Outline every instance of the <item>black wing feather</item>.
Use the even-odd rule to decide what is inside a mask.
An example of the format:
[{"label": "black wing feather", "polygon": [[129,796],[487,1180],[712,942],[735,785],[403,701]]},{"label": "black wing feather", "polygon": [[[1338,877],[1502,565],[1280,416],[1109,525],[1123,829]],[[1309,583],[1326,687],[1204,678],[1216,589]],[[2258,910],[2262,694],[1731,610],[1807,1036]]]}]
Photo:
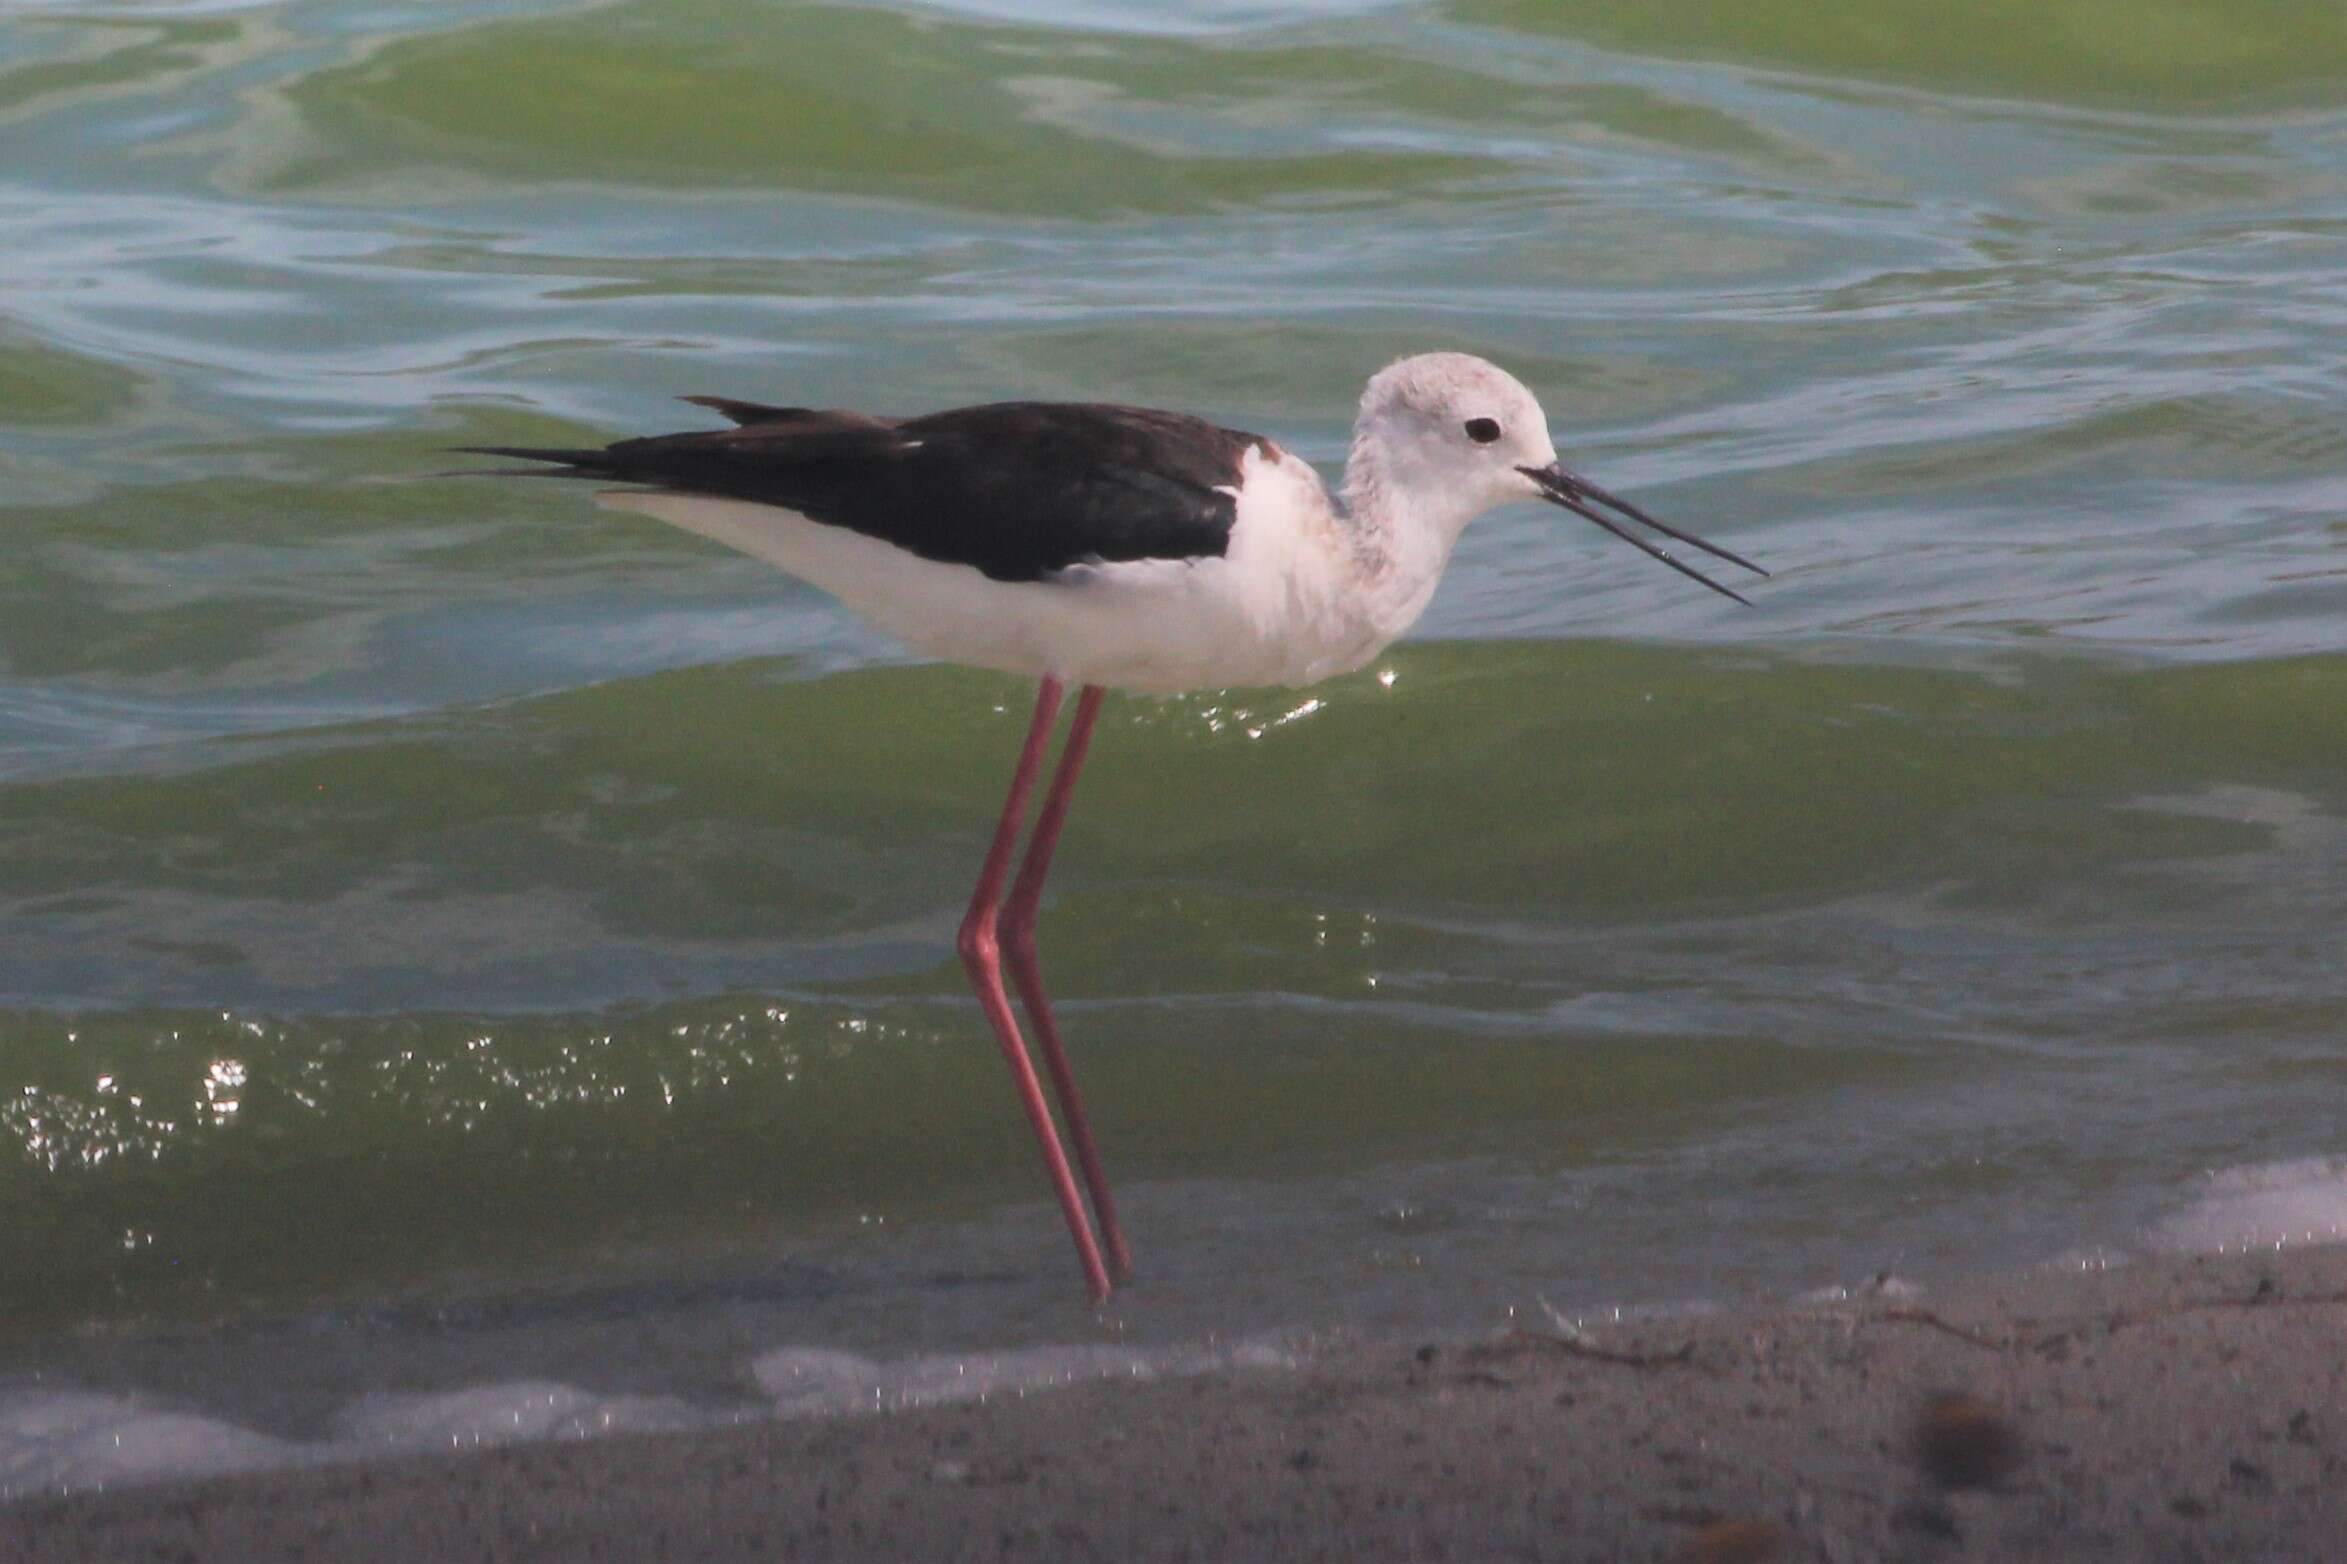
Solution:
[{"label": "black wing feather", "polygon": [[997,403],[896,420],[834,410],[769,407],[717,398],[690,398],[738,422],[734,429],[626,440],[600,451],[473,447],[481,453],[558,462],[580,476],[767,503],[892,543],[924,558],[973,566],[996,580],[1036,580],[1081,563],[1219,557],[1226,552],[1235,516],[1234,488],[1244,454],[1260,437],[1162,411],[1102,404]]},{"label": "black wing feather", "polygon": [[782,407],[715,396],[693,395],[678,398],[686,403],[706,407],[718,412],[736,425],[792,420],[814,414],[816,410],[800,407]]}]

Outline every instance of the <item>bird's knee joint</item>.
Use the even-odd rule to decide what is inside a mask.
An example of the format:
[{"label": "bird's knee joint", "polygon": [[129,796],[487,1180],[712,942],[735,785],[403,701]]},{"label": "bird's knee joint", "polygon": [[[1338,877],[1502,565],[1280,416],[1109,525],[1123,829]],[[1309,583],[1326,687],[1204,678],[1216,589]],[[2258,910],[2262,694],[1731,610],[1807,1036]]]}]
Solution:
[{"label": "bird's knee joint", "polygon": [[990,909],[986,913],[965,918],[957,937],[957,949],[964,962],[989,967],[999,959],[1000,947],[995,920]]}]

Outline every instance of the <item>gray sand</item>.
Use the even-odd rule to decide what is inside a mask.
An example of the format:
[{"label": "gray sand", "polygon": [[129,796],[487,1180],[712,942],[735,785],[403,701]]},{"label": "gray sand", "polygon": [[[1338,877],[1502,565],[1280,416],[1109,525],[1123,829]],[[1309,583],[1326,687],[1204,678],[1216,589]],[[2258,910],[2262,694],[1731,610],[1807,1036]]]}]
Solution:
[{"label": "gray sand", "polygon": [[2096,1273],[2025,1276],[1937,1295],[1423,1349],[1357,1349],[1291,1374],[1082,1387],[1001,1402],[681,1435],[632,1437],[24,1502],[0,1512],[0,1560],[266,1560],[1194,1559],[1199,1560],[1651,1559],[1751,1564],[1770,1559],[2333,1560],[2347,1558],[2347,1248],[2309,1248],[2249,1257],[2157,1261]]}]

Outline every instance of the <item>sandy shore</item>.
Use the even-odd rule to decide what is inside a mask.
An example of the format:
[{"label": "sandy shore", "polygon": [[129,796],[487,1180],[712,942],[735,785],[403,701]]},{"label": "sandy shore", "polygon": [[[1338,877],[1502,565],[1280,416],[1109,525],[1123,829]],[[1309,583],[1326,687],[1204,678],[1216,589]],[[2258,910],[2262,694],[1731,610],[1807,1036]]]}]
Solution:
[{"label": "sandy shore", "polygon": [[2148,1263],[2101,1272],[2012,1278],[1936,1294],[1459,1346],[1339,1351],[1296,1373],[1093,1386],[995,1403],[255,1476],[20,1503],[0,1511],[0,1560],[82,1560],[1193,1559],[1200,1560],[1653,1559],[1745,1564],[1771,1559],[2339,1560],[2347,1557],[2347,1247]]}]

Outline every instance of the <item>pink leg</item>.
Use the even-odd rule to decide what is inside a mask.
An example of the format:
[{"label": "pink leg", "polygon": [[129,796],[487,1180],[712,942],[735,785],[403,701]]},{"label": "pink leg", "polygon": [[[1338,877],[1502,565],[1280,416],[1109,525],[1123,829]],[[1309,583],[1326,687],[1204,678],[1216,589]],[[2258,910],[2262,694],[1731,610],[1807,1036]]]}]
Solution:
[{"label": "pink leg", "polygon": [[1115,1275],[1120,1281],[1131,1274],[1130,1254],[1072,1072],[1062,1045],[1037,962],[1035,921],[1056,844],[1065,821],[1104,692],[1099,685],[1087,685],[1080,694],[1055,776],[1038,818],[1021,870],[1004,906],[1000,933],[1015,985],[1028,1014],[1070,1132]]},{"label": "pink leg", "polygon": [[1109,1279],[1031,1060],[1022,1041],[1003,986],[997,924],[1003,885],[1044,751],[1056,719],[1065,686],[1054,677],[1041,682],[1034,714],[996,831],[958,937],[957,947],[988,1021],[995,1032],[1041,1150],[1095,1301],[1105,1300],[1111,1289]]}]

